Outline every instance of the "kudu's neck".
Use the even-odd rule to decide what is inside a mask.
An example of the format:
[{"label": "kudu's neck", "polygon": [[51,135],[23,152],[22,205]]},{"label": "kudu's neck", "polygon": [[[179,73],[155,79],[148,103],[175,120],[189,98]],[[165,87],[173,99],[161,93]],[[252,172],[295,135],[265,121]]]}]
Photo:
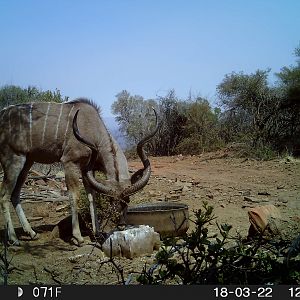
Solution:
[{"label": "kudu's neck", "polygon": [[104,171],[107,177],[107,179],[118,182],[129,182],[130,178],[127,161],[124,154],[119,145],[107,130],[101,119],[100,121],[102,124],[104,129],[99,135],[99,140],[98,147],[100,155],[101,155],[100,159],[102,166],[103,164]]}]

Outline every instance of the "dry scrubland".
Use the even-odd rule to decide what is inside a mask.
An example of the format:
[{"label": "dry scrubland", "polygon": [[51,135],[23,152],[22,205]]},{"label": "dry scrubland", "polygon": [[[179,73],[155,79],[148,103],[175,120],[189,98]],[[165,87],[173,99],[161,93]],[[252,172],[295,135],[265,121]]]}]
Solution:
[{"label": "dry scrubland", "polygon": [[[151,157],[152,176],[146,188],[131,199],[132,204],[144,202],[166,201],[187,203],[192,217],[192,210],[200,209],[204,200],[214,206],[218,223],[227,223],[233,225],[234,230],[246,237],[249,226],[247,208],[259,205],[274,204],[281,212],[287,232],[298,231],[294,224],[300,224],[300,161],[290,158],[261,161],[247,159],[235,158],[227,150],[198,156]],[[30,241],[23,237],[21,247],[9,247],[9,256],[12,260],[10,265],[12,269],[8,279],[9,284],[27,284],[31,283],[52,284],[58,283],[89,284],[117,284],[120,279],[111,264],[102,264],[106,259],[99,249],[93,247],[88,236],[84,237],[87,243],[79,249],[60,239],[53,238],[49,229],[56,223],[69,214],[66,192],[62,189],[61,185],[49,184],[45,185],[42,180],[34,183],[30,180],[24,188],[24,198],[29,195],[32,201],[23,204],[27,214],[31,218],[33,227],[39,228],[40,239],[36,241]],[[134,275],[136,271],[140,271],[145,264],[152,265],[155,256],[154,254],[130,260],[123,258],[114,260],[123,268],[125,280],[130,274]],[[140,160],[129,160],[130,170],[137,170],[140,166]],[[217,232],[217,228],[213,221],[212,226],[212,232]],[[55,201],[41,201],[52,197]],[[36,199],[33,195],[40,195]]]}]

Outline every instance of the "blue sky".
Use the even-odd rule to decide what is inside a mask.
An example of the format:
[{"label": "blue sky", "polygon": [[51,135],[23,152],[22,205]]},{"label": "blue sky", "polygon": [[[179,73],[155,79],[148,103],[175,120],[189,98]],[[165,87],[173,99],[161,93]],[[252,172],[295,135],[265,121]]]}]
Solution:
[{"label": "blue sky", "polygon": [[24,1],[10,0],[0,0],[0,86],[13,84],[25,87],[32,85],[44,90],[59,89],[64,96],[68,96],[72,99],[83,96],[93,99],[101,106],[105,117],[111,117],[110,109],[116,94],[124,89],[147,98],[165,95],[168,90],[174,88],[179,98],[186,98],[190,91],[195,95],[206,97],[213,103],[216,99],[216,87],[228,73],[242,71],[249,73],[259,69],[271,68],[271,73],[280,71],[281,67],[295,64],[294,49],[300,45],[300,1],[296,0],[223,0],[199,1],[187,0],[100,0],[96,1],[56,0],[28,0]]}]

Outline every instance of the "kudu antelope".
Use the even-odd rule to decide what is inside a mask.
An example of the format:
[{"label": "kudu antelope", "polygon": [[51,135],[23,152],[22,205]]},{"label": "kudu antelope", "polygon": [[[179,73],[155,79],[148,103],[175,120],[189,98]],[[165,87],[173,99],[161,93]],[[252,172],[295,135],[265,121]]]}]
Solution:
[{"label": "kudu antelope", "polygon": [[[94,232],[97,228],[95,205],[93,199],[93,195],[95,191],[111,196],[117,202],[118,210],[122,212],[126,211],[130,195],[143,188],[148,182],[150,175],[150,163],[143,148],[144,144],[155,135],[158,129],[157,115],[155,111],[156,127],[152,133],[138,143],[137,152],[143,163],[143,168],[130,177],[126,158],[120,147],[107,130],[100,116],[99,111],[95,104],[84,98],[60,104],[56,103],[35,103],[10,106],[0,111],[0,161],[4,172],[4,176],[0,192],[0,201],[4,216],[4,220],[8,228],[9,242],[19,244],[12,221],[8,202],[11,200],[24,231],[33,239],[38,235],[31,227],[20,204],[20,192],[29,171],[34,162],[49,164],[60,161],[64,166],[66,183],[69,195],[72,218],[72,229],[73,241],[80,245],[83,241],[78,221],[77,202],[79,195],[79,177],[80,173],[90,204],[90,208]],[[94,173],[97,169],[106,175],[106,180],[95,180]]]}]

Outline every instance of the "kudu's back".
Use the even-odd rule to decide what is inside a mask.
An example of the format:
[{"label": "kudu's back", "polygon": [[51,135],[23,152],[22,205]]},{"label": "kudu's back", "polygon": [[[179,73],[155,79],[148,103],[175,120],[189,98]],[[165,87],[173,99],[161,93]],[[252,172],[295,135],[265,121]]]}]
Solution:
[{"label": "kudu's back", "polygon": [[9,152],[24,155],[36,162],[45,163],[52,163],[60,160],[65,150],[72,144],[80,148],[82,146],[74,137],[72,131],[72,122],[75,112],[80,109],[80,124],[84,131],[89,131],[87,133],[91,139],[94,131],[88,129],[91,124],[99,123],[99,117],[95,107],[86,103],[71,102],[67,103],[41,102],[43,103],[32,103],[10,106],[4,109],[0,113],[0,153],[2,156]]}]

